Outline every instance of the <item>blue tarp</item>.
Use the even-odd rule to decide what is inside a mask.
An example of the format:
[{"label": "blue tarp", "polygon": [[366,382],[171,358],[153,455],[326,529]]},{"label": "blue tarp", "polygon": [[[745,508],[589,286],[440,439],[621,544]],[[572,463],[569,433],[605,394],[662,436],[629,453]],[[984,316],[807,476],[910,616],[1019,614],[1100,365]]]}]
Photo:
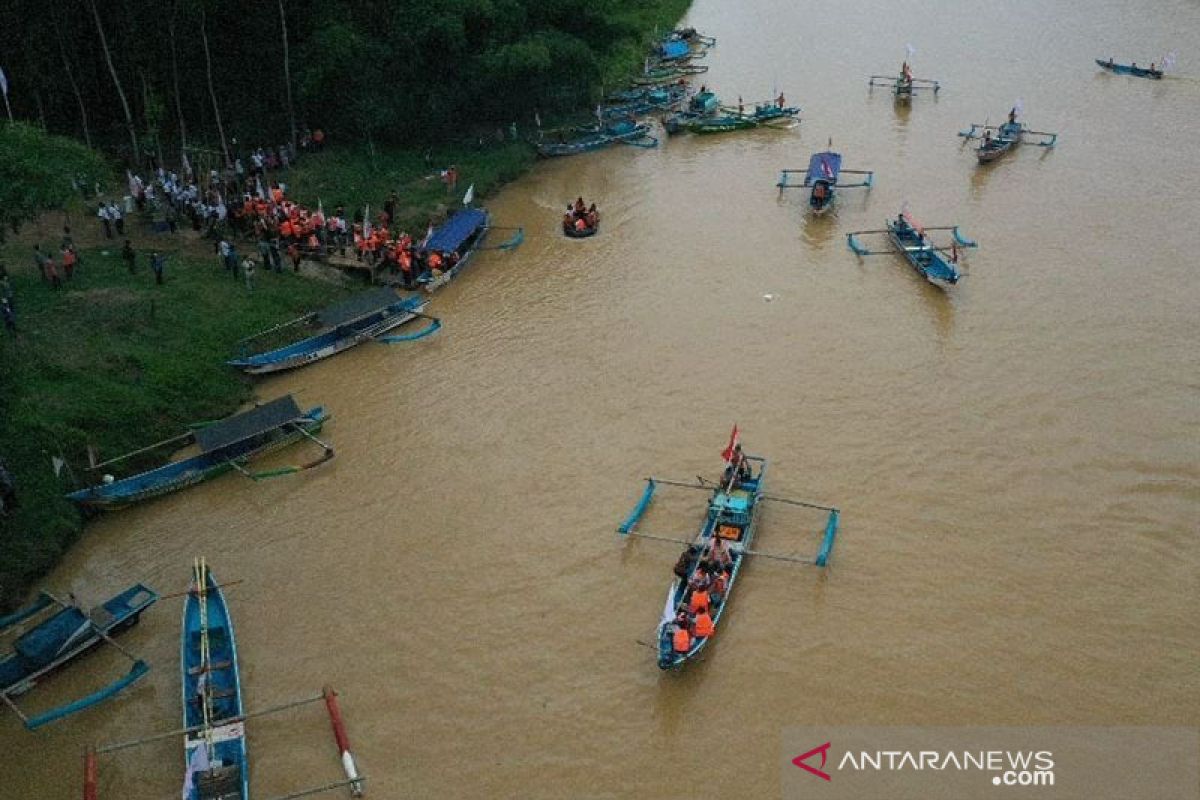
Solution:
[{"label": "blue tarp", "polygon": [[435,231],[423,249],[430,251],[449,252],[455,251],[482,226],[486,224],[487,218],[486,212],[480,209],[465,209],[460,211]]},{"label": "blue tarp", "polygon": [[806,184],[812,184],[819,180],[836,183],[841,163],[841,154],[827,151],[813,154],[811,158],[806,178]]},{"label": "blue tarp", "polygon": [[661,46],[661,57],[665,59],[672,59],[684,57],[689,53],[689,45],[686,41],[678,40],[665,41]]}]

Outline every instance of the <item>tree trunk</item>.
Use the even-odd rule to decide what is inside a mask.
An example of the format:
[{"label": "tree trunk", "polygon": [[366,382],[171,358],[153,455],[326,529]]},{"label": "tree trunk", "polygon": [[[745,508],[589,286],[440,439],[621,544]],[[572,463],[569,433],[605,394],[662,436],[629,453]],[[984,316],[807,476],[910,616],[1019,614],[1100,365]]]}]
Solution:
[{"label": "tree trunk", "polygon": [[73,75],[65,46],[63,42],[61,25],[55,24],[56,36],[64,68],[78,103],[80,112],[85,142],[90,149],[92,145],[86,107],[78,85]]},{"label": "tree trunk", "polygon": [[214,87],[212,76],[211,56],[206,29],[206,15],[203,5],[201,5],[201,34],[206,63],[207,84],[212,102],[217,127],[225,160],[228,167],[233,164],[224,132]]},{"label": "tree trunk", "polygon": [[290,125],[290,142],[293,153],[297,146],[297,130],[293,104],[290,71],[289,49],[285,9],[283,0],[278,1],[281,20],[286,94],[287,107]]},{"label": "tree trunk", "polygon": [[176,13],[178,8],[177,3],[173,2],[168,22],[168,28],[171,56],[172,77],[179,128],[181,154],[187,149],[186,128],[179,86],[179,80],[177,60],[176,25]]},{"label": "tree trunk", "polygon": [[140,162],[140,155],[135,126],[126,96],[114,66],[95,0],[89,0],[89,4],[92,10],[108,68],[121,101],[133,150],[131,162],[137,166]]}]

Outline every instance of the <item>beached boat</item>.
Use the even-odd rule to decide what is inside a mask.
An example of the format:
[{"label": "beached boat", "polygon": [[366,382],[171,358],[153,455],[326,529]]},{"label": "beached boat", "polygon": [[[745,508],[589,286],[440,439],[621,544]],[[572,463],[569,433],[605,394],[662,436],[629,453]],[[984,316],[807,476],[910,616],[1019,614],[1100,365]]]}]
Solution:
[{"label": "beached boat", "polygon": [[59,610],[15,639],[10,653],[0,658],[0,699],[18,715],[27,728],[32,730],[105,701],[145,676],[150,669],[144,661],[130,657],[133,662],[130,672],[105,688],[73,701],[29,717],[16,704],[13,698],[30,690],[51,673],[78,657],[136,624],[142,612],[159,599],[157,593],[142,584],[136,584],[86,613],[75,604],[62,601],[47,592],[42,592],[37,600],[26,608],[0,619],[1,632],[57,606]]},{"label": "beached boat", "polygon": [[[735,425],[728,445],[721,454],[726,466],[723,476],[718,483],[699,479],[697,484],[649,477],[644,493],[632,512],[618,528],[620,535],[683,543],[688,547],[679,560],[656,631],[657,664],[662,671],[677,668],[696,657],[714,637],[746,558],[756,556],[824,567],[827,563],[836,537],[840,511],[834,507],[764,495],[764,483],[767,464],[766,458],[742,454],[738,430]],[[815,559],[776,555],[750,549],[755,535],[758,512],[765,500],[822,510],[828,514],[820,547]],[[688,541],[639,532],[636,528],[659,486],[673,486],[705,491],[709,496],[704,518],[695,537]],[[701,573],[712,575],[714,570],[708,566],[718,550],[728,554],[729,560],[719,569],[725,585],[723,596],[713,601],[710,615],[713,631],[706,636],[696,630],[697,621],[689,617],[693,590]],[[689,631],[684,642],[676,642],[685,629]]]},{"label": "beached boat", "polygon": [[694,48],[710,48],[717,43],[717,38],[701,34],[693,27],[687,27],[674,30],[664,41],[675,40],[684,41]]},{"label": "beached boat", "polygon": [[193,576],[183,611],[181,643],[181,683],[184,744],[185,781],[182,796],[186,800],[249,800],[248,756],[237,650],[233,624],[222,591],[202,558],[193,564]]},{"label": "beached boat", "polygon": [[[781,190],[792,188],[811,188],[809,200],[809,210],[818,217],[833,207],[836,200],[836,189],[841,188],[871,187],[873,183],[873,172],[842,168],[842,154],[830,150],[812,154],[807,170],[783,169],[777,186]],[[866,175],[865,179],[854,183],[839,183],[839,178],[843,174]],[[801,173],[805,175],[803,182],[798,184],[790,182],[790,176]]]},{"label": "beached boat", "polygon": [[747,114],[740,108],[725,107],[726,114],[720,116],[704,117],[683,123],[682,127],[694,134],[712,134],[751,129],[765,126],[769,127],[786,125],[797,118],[801,112],[801,108],[782,106],[773,101],[755,104],[753,111]]},{"label": "beached boat", "polygon": [[[257,353],[244,355],[226,363],[250,374],[263,374],[300,367],[336,354],[366,341],[413,340],[430,335],[440,329],[440,321],[422,314],[428,302],[420,297],[399,297],[392,288],[364,292],[336,305],[265,330],[238,343],[244,350],[254,341],[268,335],[281,333],[297,328],[316,327],[318,332],[284,346]],[[387,332],[419,317],[432,321],[421,331],[399,337],[383,337]]]},{"label": "beached boat", "polygon": [[646,87],[639,91],[631,92],[631,98],[613,105],[604,106],[601,111],[602,117],[607,121],[618,121],[647,114],[668,111],[677,107],[685,99],[686,87],[676,83],[663,86]]},{"label": "beached boat", "polygon": [[[899,253],[924,277],[931,283],[943,289],[955,284],[963,277],[958,264],[960,249],[976,248],[978,243],[964,237],[957,226],[924,227],[906,212],[902,212],[895,220],[887,220],[885,229],[858,231],[847,234],[849,248],[859,257]],[[863,246],[856,237],[865,234],[885,234],[893,249],[875,251]],[[951,231],[952,242],[949,248],[935,246],[927,237],[927,233],[933,231]]]},{"label": "beached boat", "polygon": [[1127,65],[1116,63],[1111,58],[1107,60],[1096,59],[1096,64],[1101,67],[1117,74],[1129,75],[1154,79],[1161,79],[1164,74],[1162,70],[1154,68],[1154,64],[1149,68],[1145,68],[1137,67],[1135,63]]},{"label": "beached boat", "polygon": [[641,85],[662,84],[674,81],[682,77],[705,73],[710,68],[706,65],[679,63],[668,63],[658,66],[647,64],[644,69],[643,73],[634,77],[631,82],[635,85]]},{"label": "beached boat", "polygon": [[[174,438],[95,465],[94,470],[164,446],[180,447],[193,442],[199,446],[199,454],[120,480],[107,478],[106,482],[68,494],[69,499],[84,507],[107,510],[122,507],[202,482],[231,470],[236,470],[249,477],[259,479],[298,472],[317,466],[333,457],[333,449],[313,436],[330,416],[320,405],[302,413],[290,394],[229,418],[200,427]],[[296,442],[306,438],[320,446],[322,454],[316,461],[253,474],[244,469],[246,464],[259,456]]]},{"label": "beached boat", "polygon": [[978,139],[982,142],[976,150],[977,161],[981,164],[988,163],[997,159],[1026,141],[1026,137],[1036,136],[1041,137],[1038,141],[1029,141],[1028,143],[1047,148],[1055,146],[1058,133],[1035,131],[1016,121],[1017,108],[1010,112],[1008,121],[998,126],[983,124],[972,124],[970,128],[958,134],[966,140]]},{"label": "beached boat", "polygon": [[650,134],[650,125],[624,120],[602,126],[586,126],[560,132],[561,140],[556,142],[544,141],[537,145],[538,154],[545,157],[554,157],[576,155],[601,149],[617,144],[629,144],[641,147],[657,147],[658,140]]},{"label": "beached boat", "polygon": [[663,127],[668,134],[675,134],[687,130],[687,124],[714,117],[720,108],[720,100],[714,93],[702,87],[701,91],[690,98],[684,110],[664,118]]}]

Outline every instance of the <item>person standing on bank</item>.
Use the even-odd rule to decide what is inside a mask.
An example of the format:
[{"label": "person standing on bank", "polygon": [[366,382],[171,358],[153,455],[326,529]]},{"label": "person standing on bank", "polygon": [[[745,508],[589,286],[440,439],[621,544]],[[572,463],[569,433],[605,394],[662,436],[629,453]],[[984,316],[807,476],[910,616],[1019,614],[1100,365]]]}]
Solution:
[{"label": "person standing on bank", "polygon": [[131,244],[130,240],[126,239],[122,251],[121,256],[125,263],[130,274],[135,274],[136,253]]},{"label": "person standing on bank", "polygon": [[157,285],[163,285],[163,272],[165,264],[165,256],[155,251],[150,255],[150,263],[155,276],[155,281]]}]

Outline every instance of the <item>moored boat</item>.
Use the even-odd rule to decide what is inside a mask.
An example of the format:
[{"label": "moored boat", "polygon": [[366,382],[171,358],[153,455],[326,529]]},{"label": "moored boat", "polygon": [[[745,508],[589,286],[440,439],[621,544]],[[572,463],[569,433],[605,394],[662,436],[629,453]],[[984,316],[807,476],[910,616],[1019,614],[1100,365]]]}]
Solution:
[{"label": "moored boat", "polygon": [[[554,157],[576,155],[597,150],[621,143],[630,144],[641,147],[653,147],[657,145],[657,139],[650,135],[650,126],[644,123],[639,123],[629,120],[624,120],[602,126],[586,126],[561,132],[561,139],[557,142],[540,142],[537,146],[538,154],[547,157]],[[567,134],[572,137],[568,141]]]},{"label": "moored boat", "polygon": [[801,112],[800,107],[788,107],[777,101],[755,103],[753,112],[746,113],[743,107],[735,108],[725,107],[726,114],[720,116],[704,117],[682,123],[685,129],[698,134],[712,134],[751,129],[764,126],[773,127],[796,120]]},{"label": "moored boat", "polygon": [[183,711],[185,780],[182,797],[186,800],[249,800],[248,762],[243,705],[236,643],[233,624],[223,593],[203,559],[197,559],[193,566],[193,576],[183,611],[181,643],[181,690]]},{"label": "moored boat", "polygon": [[[375,339],[423,314],[427,301],[419,297],[399,297],[390,287],[362,293],[336,305],[269,329],[242,341],[243,346],[266,335],[301,326],[315,326],[318,332],[283,346],[257,353],[244,355],[226,363],[249,374],[262,374],[296,368],[336,354],[361,343]],[[422,338],[436,331],[441,323],[434,319],[422,332],[406,335],[406,339]]]},{"label": "moored boat", "polygon": [[1096,64],[1101,67],[1114,73],[1154,79],[1162,79],[1164,72],[1160,69],[1156,69],[1153,62],[1149,68],[1142,68],[1137,66],[1135,62],[1128,65],[1116,63],[1110,58],[1108,61],[1096,59]]},{"label": "moored boat", "polygon": [[[320,405],[302,413],[290,394],[255,408],[193,430],[180,436],[96,465],[92,470],[165,445],[181,446],[191,443],[199,445],[199,454],[120,480],[111,480],[68,494],[69,499],[84,507],[107,510],[121,507],[196,484],[234,469],[256,479],[303,471],[333,458],[333,450],[314,436],[330,416]],[[255,458],[301,440],[310,439],[322,448],[322,454],[317,460],[298,466],[288,467],[254,475],[245,471],[245,465]]]},{"label": "moored boat", "polygon": [[150,671],[145,662],[135,658],[129,674],[98,691],[30,717],[18,708],[13,698],[31,690],[46,677],[80,656],[136,624],[142,612],[159,599],[158,594],[139,582],[86,613],[73,602],[65,602],[44,591],[33,604],[0,620],[0,631],[30,619],[52,607],[60,609],[13,640],[11,653],[0,657],[0,699],[18,715],[27,728],[31,730],[99,704],[141,679]]},{"label": "moored boat", "polygon": [[669,134],[675,134],[687,130],[688,124],[715,116],[720,108],[720,100],[715,94],[702,86],[700,91],[689,99],[684,110],[664,118],[663,123],[664,130]]}]

